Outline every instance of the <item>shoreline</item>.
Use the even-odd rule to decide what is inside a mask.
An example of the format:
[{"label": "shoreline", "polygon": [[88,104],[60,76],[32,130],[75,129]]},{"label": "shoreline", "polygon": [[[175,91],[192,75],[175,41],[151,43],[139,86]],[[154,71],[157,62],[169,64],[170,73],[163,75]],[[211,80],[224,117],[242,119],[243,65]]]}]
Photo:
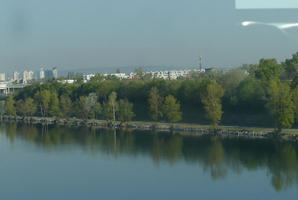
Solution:
[{"label": "shoreline", "polygon": [[[185,135],[210,134],[214,134],[230,136],[242,136],[260,138],[267,138],[277,136],[274,132],[275,128],[244,127],[236,126],[218,126],[214,129],[207,125],[203,125],[184,123],[174,123],[152,122],[133,121],[128,123],[122,126],[120,121],[109,123],[105,120],[85,120],[73,118],[65,119],[59,119],[51,117],[20,117],[18,116],[14,117],[5,115],[1,117],[0,121],[8,122],[12,121],[26,123],[30,124],[53,125],[72,126],[74,127],[83,126],[95,128],[115,128],[124,129],[149,130],[170,132],[179,133]],[[279,135],[281,138],[294,140],[298,141],[298,129],[284,129]]]}]

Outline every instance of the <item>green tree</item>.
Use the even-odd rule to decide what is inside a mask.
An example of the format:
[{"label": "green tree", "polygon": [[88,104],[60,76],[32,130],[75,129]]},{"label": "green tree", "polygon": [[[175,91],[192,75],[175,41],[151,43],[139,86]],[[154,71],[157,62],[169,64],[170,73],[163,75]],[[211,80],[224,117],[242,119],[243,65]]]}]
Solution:
[{"label": "green tree", "polygon": [[280,65],[278,64],[276,59],[261,59],[259,63],[259,65],[255,71],[255,77],[264,81],[268,81],[274,79],[278,79],[280,72]]},{"label": "green tree", "polygon": [[104,80],[104,76],[100,73],[96,73],[95,76],[91,77],[90,81],[93,82],[100,82]]},{"label": "green tree", "polygon": [[180,110],[180,103],[176,100],[174,96],[170,95],[166,97],[163,106],[163,110],[164,114],[166,117],[168,121],[173,122],[177,122],[181,120],[182,118],[182,112]]},{"label": "green tree", "polygon": [[12,95],[10,95],[6,101],[5,104],[5,109],[7,114],[10,115],[15,116],[16,114],[15,100],[14,99]]},{"label": "green tree", "polygon": [[68,118],[66,117],[70,117],[73,111],[72,112],[73,106],[73,105],[72,101],[68,95],[62,95],[60,98],[60,108],[62,116]]},{"label": "green tree", "polygon": [[35,96],[34,96],[40,110],[40,113],[43,117],[48,116],[49,107],[51,99],[51,94],[49,90],[42,90],[35,93]]},{"label": "green tree", "polygon": [[271,81],[270,84],[268,101],[266,106],[270,113],[274,118],[276,127],[278,131],[281,131],[283,127],[284,128],[291,128],[293,123],[294,123],[294,116],[295,108],[294,104],[292,100],[292,94],[291,94],[289,85],[285,83],[283,83],[279,81]]},{"label": "green tree", "polygon": [[152,120],[157,121],[163,116],[162,108],[162,104],[163,100],[159,93],[158,89],[156,87],[152,87],[154,88],[151,88],[148,101],[149,103],[149,108],[151,115]]},{"label": "green tree", "polygon": [[36,113],[37,109],[36,105],[33,99],[29,97],[29,98],[26,99],[24,103],[24,112],[26,116],[32,116]]},{"label": "green tree", "polygon": [[2,117],[5,113],[5,101],[1,100],[0,103],[0,115],[2,121]]},{"label": "green tree", "polygon": [[25,116],[24,101],[21,99],[17,101],[16,104],[16,111],[18,115]]},{"label": "green tree", "polygon": [[147,80],[147,81],[152,79],[152,74],[150,73],[146,73],[142,78],[143,80]]},{"label": "green tree", "polygon": [[119,105],[118,118],[122,123],[131,121],[131,120],[135,115],[133,111],[133,104],[131,103],[127,100],[122,100],[122,98],[119,102]]},{"label": "green tree", "polygon": [[95,117],[96,119],[99,118],[100,114],[101,116],[102,111],[102,107],[100,103],[98,102],[97,101],[95,108]]},{"label": "green tree", "polygon": [[76,83],[80,85],[84,83],[84,80],[83,73],[79,73],[79,72],[75,74],[74,79],[76,82]]},{"label": "green tree", "polygon": [[248,72],[249,76],[255,77],[255,72],[258,67],[258,64],[244,64],[239,68]]},{"label": "green tree", "polygon": [[56,92],[52,92],[50,97],[49,108],[49,113],[50,115],[59,117],[61,113],[60,110],[59,100],[58,95]]},{"label": "green tree", "polygon": [[103,109],[103,113],[106,120],[111,121],[113,120],[114,122],[116,119],[116,113],[118,112],[119,106],[117,102],[117,93],[115,92],[113,92],[109,95],[108,100],[108,101],[104,103]]},{"label": "green tree", "polygon": [[36,113],[37,107],[36,109],[36,105],[33,99],[29,97],[30,98],[28,98],[24,101],[21,99],[17,101],[16,106],[17,113],[21,115],[22,116],[32,116]]},{"label": "green tree", "polygon": [[81,96],[77,102],[76,103],[76,113],[79,118],[88,119],[89,117],[91,118],[93,118],[97,115],[95,114],[100,114],[101,110],[100,102],[99,104],[97,101],[98,97],[97,96],[95,93],[91,93],[87,96]]},{"label": "green tree", "polygon": [[144,71],[142,67],[138,67],[140,68],[135,69],[136,77],[141,80],[143,80],[144,75],[145,75]]},{"label": "green tree", "polygon": [[97,102],[98,97],[97,97],[96,93],[91,93],[86,97],[85,102],[84,108],[86,112],[87,112],[89,117],[94,118],[95,118],[96,114],[100,114],[101,110],[101,107],[99,102]]},{"label": "green tree", "polygon": [[237,99],[238,108],[240,108],[240,110],[251,111],[257,111],[264,110],[264,104],[266,103],[265,99],[266,101],[265,95],[266,93],[265,89],[261,83],[261,81],[257,79],[252,77],[248,77],[240,83],[238,87],[236,89],[236,94],[235,96]]},{"label": "green tree", "polygon": [[240,83],[248,77],[247,72],[246,72],[243,70],[238,68],[236,69],[230,70],[222,75],[220,78],[220,83],[224,89],[225,92],[223,101],[230,104],[231,105],[235,105],[238,103],[238,99],[236,97],[237,89]]},{"label": "green tree", "polygon": [[86,110],[86,106],[85,108],[86,102],[86,97],[84,96],[80,96],[78,100],[75,103],[75,113],[78,118],[84,119],[88,119],[88,117],[89,113]]},{"label": "green tree", "polygon": [[224,93],[224,89],[218,84],[214,82],[210,84],[208,84],[206,89],[205,94],[201,96],[201,100],[204,105],[205,110],[207,119],[211,120],[213,126],[215,126],[218,124],[222,117],[223,112],[222,109],[221,98],[223,97]]},{"label": "green tree", "polygon": [[294,89],[298,86],[298,75],[295,75],[292,81],[291,82],[291,88],[295,88]]},{"label": "green tree", "polygon": [[287,76],[289,79],[293,79],[294,77],[298,75],[298,52],[294,54],[293,55],[291,59],[286,59],[285,63],[282,64],[285,66],[285,71],[286,69]]},{"label": "green tree", "polygon": [[298,123],[298,87],[296,87],[292,92],[294,107],[295,105],[295,122]]}]

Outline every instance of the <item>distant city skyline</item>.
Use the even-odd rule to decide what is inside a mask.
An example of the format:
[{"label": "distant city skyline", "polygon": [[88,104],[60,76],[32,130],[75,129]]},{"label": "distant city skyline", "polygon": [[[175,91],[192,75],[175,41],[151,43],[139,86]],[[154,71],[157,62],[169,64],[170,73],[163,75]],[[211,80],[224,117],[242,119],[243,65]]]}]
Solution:
[{"label": "distant city skyline", "polygon": [[[58,67],[59,71],[71,71],[81,69],[88,69],[119,68],[145,66],[188,67],[198,67],[198,59],[202,55],[204,65],[211,67],[234,67],[249,63],[257,63],[260,58],[277,58],[280,62],[289,57],[298,50],[298,32],[297,28],[290,31],[288,36],[273,28],[260,26],[242,27],[240,22],[247,21],[260,21],[268,23],[293,23],[298,22],[298,9],[285,9],[261,10],[257,9],[245,10],[237,10],[235,0],[224,1],[220,0],[166,0],[162,1],[154,0],[129,0],[125,1],[119,0],[108,1],[100,0],[74,0],[70,2],[66,0],[41,1],[35,0],[18,1],[14,0],[0,0],[0,71],[11,73],[16,70],[21,71],[27,69],[38,71],[41,67],[46,68]],[[289,7],[297,5],[294,1],[289,2]],[[274,0],[282,5],[287,1]],[[258,1],[245,1],[250,5]],[[242,2],[245,0],[236,0]]]}]

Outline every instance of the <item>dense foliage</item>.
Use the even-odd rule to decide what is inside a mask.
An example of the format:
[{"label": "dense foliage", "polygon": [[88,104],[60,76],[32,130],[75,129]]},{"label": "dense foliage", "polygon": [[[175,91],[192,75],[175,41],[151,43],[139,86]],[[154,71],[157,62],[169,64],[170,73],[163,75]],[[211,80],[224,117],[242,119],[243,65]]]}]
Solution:
[{"label": "dense foliage", "polygon": [[75,117],[85,119],[105,119],[109,121],[118,120],[125,122],[132,120],[146,120],[176,122],[181,121],[216,125],[220,123],[228,125],[267,126],[274,126],[279,129],[292,127],[297,122],[298,110],[298,52],[291,59],[287,59],[284,63],[279,63],[274,59],[261,59],[259,64],[243,66],[232,70],[203,73],[192,72],[189,77],[180,78],[176,80],[167,80],[145,77],[141,69],[136,70],[141,78],[137,80],[119,80],[115,78],[106,80],[99,74],[87,83],[78,82],[74,84],[65,84],[57,82],[50,82],[36,83],[25,88],[14,96],[7,99],[5,105],[6,114],[11,115],[32,116]]}]

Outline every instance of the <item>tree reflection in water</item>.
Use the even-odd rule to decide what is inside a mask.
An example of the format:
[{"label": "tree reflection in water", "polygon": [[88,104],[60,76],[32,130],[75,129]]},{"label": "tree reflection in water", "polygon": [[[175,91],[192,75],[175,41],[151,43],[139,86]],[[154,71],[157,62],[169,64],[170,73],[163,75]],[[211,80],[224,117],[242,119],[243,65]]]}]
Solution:
[{"label": "tree reflection in water", "polygon": [[227,177],[229,172],[240,173],[244,170],[250,170],[265,169],[271,178],[271,183],[276,191],[281,191],[298,184],[298,170],[297,153],[298,144],[294,142],[278,140],[262,139],[233,138],[214,136],[182,136],[178,134],[166,133],[159,133],[148,131],[138,131],[126,130],[124,131],[108,129],[107,130],[82,127],[76,128],[53,126],[46,127],[31,125],[12,123],[2,123],[0,126],[0,133],[5,135],[13,144],[17,138],[34,143],[42,149],[57,151],[69,148],[80,148],[87,153],[97,154],[102,153],[116,158],[122,155],[134,157],[139,155],[144,156],[151,157],[154,163],[158,166],[161,161],[166,161],[174,165],[178,162],[185,162],[191,165],[200,165],[214,180]]}]

